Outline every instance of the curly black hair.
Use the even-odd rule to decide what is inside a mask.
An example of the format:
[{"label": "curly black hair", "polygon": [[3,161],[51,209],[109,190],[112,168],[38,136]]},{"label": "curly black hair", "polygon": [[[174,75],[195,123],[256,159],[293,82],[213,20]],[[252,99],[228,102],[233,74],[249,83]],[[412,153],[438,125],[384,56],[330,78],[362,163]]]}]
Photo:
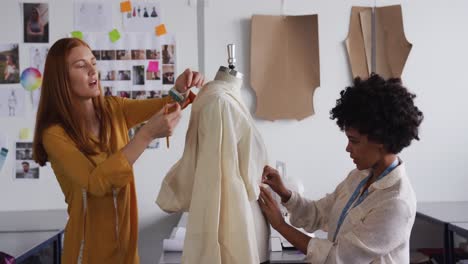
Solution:
[{"label": "curly black hair", "polygon": [[342,131],[346,128],[353,128],[359,131],[359,133],[367,135],[369,140],[383,144],[385,149],[390,153],[396,154],[409,145],[413,139],[419,140],[418,132],[418,128],[424,118],[422,112],[414,104],[413,100],[416,96],[408,91],[403,85],[399,78],[391,78],[386,80],[377,74],[373,74],[366,80],[362,80],[358,77],[354,79],[353,86],[347,87],[340,92],[340,98],[336,100],[336,105],[330,112],[330,119],[336,119],[336,123]]}]

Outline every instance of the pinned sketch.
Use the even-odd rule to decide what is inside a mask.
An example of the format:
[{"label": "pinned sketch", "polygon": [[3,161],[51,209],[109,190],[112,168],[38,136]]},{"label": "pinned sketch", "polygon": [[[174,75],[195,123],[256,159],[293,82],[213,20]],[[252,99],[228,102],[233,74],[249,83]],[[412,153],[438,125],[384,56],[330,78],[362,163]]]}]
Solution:
[{"label": "pinned sketch", "polygon": [[46,46],[32,46],[29,48],[30,66],[30,67],[38,69],[40,72],[42,76],[44,72],[44,70],[45,62],[49,48]]},{"label": "pinned sketch", "polygon": [[0,87],[0,117],[23,117],[25,114],[25,96],[26,92],[23,88],[5,87]]},{"label": "pinned sketch", "polygon": [[159,2],[153,1],[134,1],[132,5],[132,10],[129,12],[122,12],[123,19],[123,23],[124,27],[127,32],[154,32],[156,26],[160,25],[162,20],[161,19],[160,5]]},{"label": "pinned sketch", "polygon": [[19,76],[20,72],[19,65],[19,55],[18,44],[0,44],[0,84],[7,83],[19,83]]},{"label": "pinned sketch", "polygon": [[49,14],[48,3],[22,3],[23,21],[24,43],[49,43]]},{"label": "pinned sketch", "polygon": [[[27,75],[28,79],[31,81],[30,84],[38,83],[37,82],[41,75],[42,77],[44,72],[45,62],[49,48],[50,47],[44,46],[31,46],[29,49],[30,67],[37,69],[40,73],[34,73],[34,70],[31,75]],[[32,103],[32,109],[35,113],[38,107],[40,96],[40,86],[34,89],[34,86],[30,86],[28,87],[33,88],[30,93],[30,99]],[[39,82],[42,83],[42,81]]]},{"label": "pinned sketch", "polygon": [[93,2],[85,1],[76,1],[74,5],[74,30],[81,33],[81,34],[74,36],[75,37],[83,36],[81,32],[108,32],[113,29],[112,18],[112,7],[113,9],[112,2],[108,1],[97,1]]},{"label": "pinned sketch", "polygon": [[413,44],[408,42],[404,34],[402,12],[400,4],[391,6],[379,7],[352,7],[351,14],[349,32],[345,42],[353,77],[360,77],[364,79],[368,78],[373,71],[385,78],[398,78],[402,75],[403,69]]},{"label": "pinned sketch", "polygon": [[313,95],[315,90],[320,84],[318,28],[318,15],[292,16],[281,16],[256,15],[252,16],[251,49],[251,85],[256,94],[257,102],[256,116],[267,120],[290,119],[301,120],[314,114],[313,103]]},{"label": "pinned sketch", "polygon": [[15,179],[39,179],[39,165],[33,161],[32,156],[32,147],[33,143],[30,141],[21,141],[16,143],[16,153],[15,164],[16,162],[15,171]]}]

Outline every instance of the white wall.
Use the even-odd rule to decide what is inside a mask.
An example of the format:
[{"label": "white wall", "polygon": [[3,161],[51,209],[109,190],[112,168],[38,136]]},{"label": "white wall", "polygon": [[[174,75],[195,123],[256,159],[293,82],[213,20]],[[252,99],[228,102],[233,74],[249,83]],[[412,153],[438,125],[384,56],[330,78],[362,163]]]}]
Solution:
[{"label": "white wall", "polygon": [[[183,148],[190,110],[183,114],[178,130],[171,138],[171,148],[167,151],[164,140],[161,148],[156,150],[146,150],[134,166],[139,209],[140,241],[140,252],[142,263],[147,263],[153,258],[158,258],[162,244],[162,239],[168,236],[172,226],[176,224],[178,215],[169,216],[161,211],[154,202],[159,189],[159,185],[168,169],[181,155]],[[49,167],[42,168],[40,172],[40,180],[24,181],[13,180],[14,152],[10,151],[5,165],[0,174],[0,211],[55,209],[66,208],[63,195],[52,171]],[[181,0],[164,0],[160,2],[168,32],[176,34],[177,54],[177,72],[182,72],[186,67],[198,68],[198,55],[196,17],[197,13],[196,2]],[[20,15],[20,1],[2,0],[2,8],[0,8],[0,43],[20,43],[20,69],[24,69],[29,66],[29,48],[31,44],[22,43],[22,26]],[[49,46],[73,30],[73,0],[49,0],[50,40]],[[10,150],[14,150],[14,143],[18,138],[20,128],[27,127],[34,128],[35,113],[31,113],[27,118],[0,118],[0,132],[9,135]],[[111,0],[115,3],[113,13],[113,25],[122,30],[119,7],[120,0]],[[0,89],[10,87],[9,85],[0,85]]]},{"label": "white wall", "polygon": [[[414,143],[400,155],[405,161],[419,201],[445,200],[468,200],[468,177],[464,176],[468,157],[467,116],[465,101],[468,95],[464,78],[468,59],[468,37],[466,33],[468,2],[461,0],[444,1],[440,0],[419,0],[393,1],[378,1],[379,5],[402,4],[406,37],[413,45],[402,77],[407,87],[417,95],[416,102],[426,116],[421,128],[421,141]],[[333,190],[353,166],[345,151],[346,139],[334,122],[329,119],[329,111],[334,105],[340,91],[352,81],[343,42],[348,32],[351,5],[373,6],[374,1],[368,0],[355,1],[343,0],[285,0],[285,14],[319,14],[320,63],[321,86],[316,90],[314,98],[315,115],[300,121],[279,121],[273,122],[256,120],[267,145],[272,166],[276,160],[286,161],[288,174],[299,179],[304,183],[307,195],[312,198],[318,198]],[[255,106],[255,96],[249,84],[250,19],[253,14],[280,14],[281,0],[205,0],[205,33],[204,60],[208,79],[213,78],[220,65],[226,65],[226,44],[234,42],[237,46],[238,70],[246,75],[243,97],[253,113]],[[170,150],[160,149],[146,151],[134,166],[137,186],[141,235],[140,250],[143,261],[159,254],[161,239],[167,235],[177,216],[168,217],[153,203],[165,172],[181,156],[189,114],[187,110],[176,133],[172,138]],[[14,181],[11,174],[14,156],[10,155],[6,165],[0,174],[0,211],[65,208],[62,194],[50,169],[41,170],[41,180],[32,182]],[[178,73],[187,67],[198,67],[197,42],[197,10],[195,0],[162,0],[162,4],[168,29],[177,34],[177,59]],[[14,1],[2,1],[0,12],[0,43],[22,43],[19,3]],[[73,30],[72,0],[50,0],[50,44]],[[10,144],[17,138],[19,127],[33,127],[34,115],[23,119],[0,119],[1,131],[10,135]],[[28,44],[20,44],[20,67],[24,69],[27,63]],[[114,24],[118,25],[118,0],[112,0],[116,3],[114,13]]]},{"label": "white wall", "polygon": [[[377,1],[378,6],[401,4],[406,37],[413,45],[402,76],[405,85],[417,95],[416,103],[426,115],[420,131],[421,141],[417,141],[401,153],[419,201],[448,200],[468,200],[468,193],[465,188],[468,184],[468,179],[465,174],[468,157],[468,119],[465,101],[468,95],[464,78],[468,56],[468,35],[464,26],[468,24],[468,1],[417,0],[397,1]],[[285,0],[285,14],[295,15],[306,14],[318,14],[321,85],[315,92],[314,103],[316,115],[300,121],[269,121],[257,120],[258,126],[266,142],[272,164],[277,160],[286,161],[288,175],[302,179],[308,197],[317,198],[332,190],[354,166],[345,151],[346,139],[333,121],[329,119],[329,112],[344,87],[350,84],[351,79],[349,66],[343,42],[348,34],[351,7],[356,5],[373,6],[375,1],[367,0],[354,1],[300,0]],[[238,60],[237,69],[246,74],[243,97],[253,113],[255,108],[255,95],[249,84],[250,60],[250,19],[253,14],[281,14],[281,0],[208,0],[206,15],[205,61],[207,75],[212,78],[218,67],[226,64],[226,43],[237,44]]]}]

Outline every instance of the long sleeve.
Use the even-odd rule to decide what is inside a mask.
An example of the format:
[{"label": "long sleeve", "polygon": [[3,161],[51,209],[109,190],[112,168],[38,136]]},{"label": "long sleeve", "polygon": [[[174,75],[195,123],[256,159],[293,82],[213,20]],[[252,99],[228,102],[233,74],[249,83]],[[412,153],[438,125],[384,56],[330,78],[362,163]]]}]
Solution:
[{"label": "long sleeve", "polygon": [[353,229],[348,232],[341,235],[335,243],[325,239],[312,238],[309,243],[307,251],[307,260],[312,263],[341,264],[348,263],[352,264],[371,263],[372,261],[388,254],[407,240],[413,223],[412,219],[412,215],[408,205],[404,200],[396,199],[385,201],[378,205],[362,220],[351,213],[348,216],[353,225]]},{"label": "long sleeve", "polygon": [[59,130],[55,126],[45,131],[43,137],[43,143],[48,156],[49,160],[56,175],[62,175],[66,180],[83,188],[93,195],[98,196],[103,196],[112,191],[112,187],[121,188],[130,182],[132,178],[132,168],[121,151],[118,151],[108,157],[101,163],[94,166],[92,162],[78,149],[71,139],[52,130]]},{"label": "long sleeve", "polygon": [[[145,99],[142,100],[138,99],[129,99],[125,98],[115,97],[119,102],[121,106],[128,128],[131,128],[136,125],[149,119],[153,115],[163,108],[167,104],[173,102],[170,96],[167,96],[163,98]],[[182,106],[182,109],[186,108],[189,104],[193,102],[195,95],[190,91],[188,96],[186,100]]]},{"label": "long sleeve", "polygon": [[290,221],[292,225],[299,228],[304,228],[308,232],[313,232],[320,229],[328,231],[329,216],[339,192],[343,183],[340,183],[333,193],[328,194],[322,199],[315,201],[310,200],[300,196],[297,192],[293,192],[290,198],[284,205],[290,214]]}]

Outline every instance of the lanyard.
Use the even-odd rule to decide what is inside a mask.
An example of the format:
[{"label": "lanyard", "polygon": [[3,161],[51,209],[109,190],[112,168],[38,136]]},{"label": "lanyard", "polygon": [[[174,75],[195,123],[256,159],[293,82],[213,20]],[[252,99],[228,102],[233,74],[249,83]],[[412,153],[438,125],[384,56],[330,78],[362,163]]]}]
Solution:
[{"label": "lanyard", "polygon": [[[333,242],[337,241],[336,240],[337,235],[348,213],[351,206],[354,202],[358,196],[360,191],[364,185],[365,185],[369,178],[371,178],[373,173],[372,174],[372,170],[369,175],[359,183],[359,184],[348,201],[346,205],[343,209],[337,224],[337,227],[335,233],[334,232]],[[395,167],[397,167],[399,163],[398,158],[397,157],[390,166],[385,169],[382,173],[382,174],[377,177],[376,181],[380,180],[382,178],[392,171]],[[357,202],[354,204],[353,208],[359,205],[368,195],[368,187],[364,192],[359,198]]]}]

